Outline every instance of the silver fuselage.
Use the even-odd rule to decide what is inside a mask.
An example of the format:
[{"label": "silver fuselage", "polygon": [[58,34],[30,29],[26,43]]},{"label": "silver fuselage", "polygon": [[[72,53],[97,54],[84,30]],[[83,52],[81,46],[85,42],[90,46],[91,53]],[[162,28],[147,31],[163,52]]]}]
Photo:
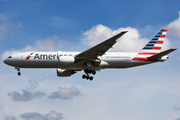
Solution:
[{"label": "silver fuselage", "polygon": [[[70,70],[82,70],[87,68],[87,65],[79,65],[75,63],[75,56],[80,53],[78,52],[34,52],[32,53],[34,54],[30,55],[31,52],[23,52],[25,53],[21,53],[13,55],[4,60],[4,64],[5,63],[11,66],[22,68],[58,68]],[[96,70],[110,68],[124,68],[133,67],[137,66],[152,63],[156,61],[145,61],[133,60],[133,58],[137,57],[138,53],[120,52],[108,52],[104,55],[97,58],[100,60],[100,63],[101,64],[92,66],[93,69]]]}]

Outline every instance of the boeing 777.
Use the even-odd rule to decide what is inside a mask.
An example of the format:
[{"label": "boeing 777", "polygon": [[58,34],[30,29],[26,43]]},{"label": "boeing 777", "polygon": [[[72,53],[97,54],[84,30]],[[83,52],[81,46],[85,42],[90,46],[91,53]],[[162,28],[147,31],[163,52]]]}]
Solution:
[{"label": "boeing 777", "polygon": [[167,55],[168,54],[172,52],[177,49],[169,49],[165,51],[161,51],[162,46],[164,42],[167,31],[166,29],[163,29],[155,35],[143,49],[138,52],[131,53],[129,52],[107,52],[117,41],[117,39],[124,35],[127,31],[123,31],[120,33],[95,46],[83,52],[60,52],[62,51],[54,52],[26,52],[20,53],[13,55],[10,56],[6,59],[4,61],[5,64],[15,67],[18,71],[18,75],[21,75],[20,70],[20,68],[56,68],[57,72],[57,76],[63,77],[67,77],[72,75],[78,71],[84,70],[85,74],[81,76],[84,80],[85,79],[93,80],[93,77],[89,74],[95,75],[97,70],[98,71],[102,69],[113,68],[127,68],[154,63],[157,62],[163,62],[169,58]]}]

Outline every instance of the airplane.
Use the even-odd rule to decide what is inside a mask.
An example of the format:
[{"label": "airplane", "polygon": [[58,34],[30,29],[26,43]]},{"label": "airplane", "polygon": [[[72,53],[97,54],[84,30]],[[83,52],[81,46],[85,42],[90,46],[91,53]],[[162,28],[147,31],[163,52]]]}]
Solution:
[{"label": "airplane", "polygon": [[26,52],[20,53],[13,55],[10,56],[6,59],[4,61],[5,64],[15,67],[15,69],[17,69],[19,77],[21,75],[20,68],[56,68],[57,74],[57,76],[62,77],[68,77],[80,71],[84,70],[85,74],[81,76],[83,79],[92,80],[93,80],[93,76],[90,76],[90,74],[95,75],[96,71],[100,71],[101,69],[120,68],[127,68],[139,66],[158,62],[163,62],[170,58],[166,55],[176,50],[172,48],[164,51],[161,51],[162,46],[164,42],[167,31],[167,29],[162,29],[147,43],[145,47],[144,47],[138,52],[131,53],[129,52],[107,52],[117,41],[123,35],[129,31],[123,31],[120,33],[89,49],[83,52],[60,52],[62,51],[54,52]]}]

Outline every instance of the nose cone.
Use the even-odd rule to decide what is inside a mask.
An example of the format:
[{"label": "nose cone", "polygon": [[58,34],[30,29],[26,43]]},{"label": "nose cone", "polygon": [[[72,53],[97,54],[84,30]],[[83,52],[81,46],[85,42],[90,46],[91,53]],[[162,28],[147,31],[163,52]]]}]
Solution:
[{"label": "nose cone", "polygon": [[12,66],[13,62],[12,64],[12,61],[7,58],[7,59],[4,60],[4,63],[8,65]]},{"label": "nose cone", "polygon": [[8,65],[13,66],[19,67],[21,64],[21,62],[18,58],[10,56],[3,61],[3,62]]},{"label": "nose cone", "polygon": [[21,61],[16,60],[18,59],[13,59],[9,57],[3,61],[4,63],[10,66],[14,66],[18,67],[21,66]]},{"label": "nose cone", "polygon": [[7,59],[5,59],[4,62],[6,64],[8,64],[9,63]]}]

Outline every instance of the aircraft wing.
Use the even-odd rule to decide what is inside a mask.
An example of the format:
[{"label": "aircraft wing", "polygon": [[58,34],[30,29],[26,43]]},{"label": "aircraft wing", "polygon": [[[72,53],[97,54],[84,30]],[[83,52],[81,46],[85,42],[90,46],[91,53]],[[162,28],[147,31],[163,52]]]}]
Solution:
[{"label": "aircraft wing", "polygon": [[96,58],[95,59],[99,56],[101,56],[113,46],[116,42],[116,40],[126,33],[128,31],[124,31],[116,35],[101,43],[81,53],[75,56],[77,57],[74,58],[79,59],[84,61],[83,63],[87,60],[92,58]]}]

